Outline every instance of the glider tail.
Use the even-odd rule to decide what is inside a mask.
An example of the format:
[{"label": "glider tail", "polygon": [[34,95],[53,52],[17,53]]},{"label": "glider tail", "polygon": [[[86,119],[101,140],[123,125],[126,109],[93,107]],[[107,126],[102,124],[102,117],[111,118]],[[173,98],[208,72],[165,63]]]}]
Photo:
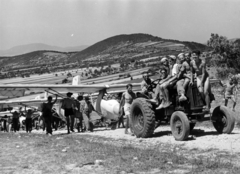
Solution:
[{"label": "glider tail", "polygon": [[72,85],[80,85],[81,83],[80,75],[76,75],[78,76],[73,77],[72,81]]}]

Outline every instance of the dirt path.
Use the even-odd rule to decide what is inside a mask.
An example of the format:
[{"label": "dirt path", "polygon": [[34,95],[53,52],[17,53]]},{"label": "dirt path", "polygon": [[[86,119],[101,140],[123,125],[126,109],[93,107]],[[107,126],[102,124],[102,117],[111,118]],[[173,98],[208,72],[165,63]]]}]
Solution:
[{"label": "dirt path", "polygon": [[[190,149],[200,149],[204,150],[213,149],[235,153],[240,153],[240,129],[236,127],[231,134],[218,134],[214,128],[210,126],[204,127],[200,125],[196,125],[196,126],[189,137],[188,141],[176,141],[171,134],[170,126],[161,126],[155,130],[153,137],[145,139],[141,138],[136,138],[135,136],[125,135],[123,129],[109,130],[102,129],[98,129],[91,133],[74,133],[76,136],[87,135],[113,139],[114,140],[123,140],[126,142],[128,141],[134,145],[147,146],[154,146],[158,144],[163,144],[161,143],[183,146]],[[54,132],[54,134],[66,133],[66,130],[62,130],[60,131]],[[42,133],[42,131],[33,131],[37,133]]]}]

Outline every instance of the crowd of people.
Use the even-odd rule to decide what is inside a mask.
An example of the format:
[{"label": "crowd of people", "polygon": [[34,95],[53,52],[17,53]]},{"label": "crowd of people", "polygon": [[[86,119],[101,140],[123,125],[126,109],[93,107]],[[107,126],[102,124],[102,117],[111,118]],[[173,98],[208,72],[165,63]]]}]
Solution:
[{"label": "crowd of people", "polygon": [[33,118],[38,118],[34,116],[34,112],[35,114],[37,111],[36,109],[32,109],[24,110],[23,111],[21,107],[20,106],[19,110],[16,110],[13,112],[10,111],[11,116],[5,115],[0,119],[0,131],[8,132],[12,131],[16,132],[20,130],[21,127],[22,129],[24,124],[25,125],[24,127],[27,133],[31,133],[33,124],[36,128],[37,126],[36,122],[34,122]]},{"label": "crowd of people", "polygon": [[[148,72],[143,72],[142,74],[143,80],[141,84],[141,93],[149,97],[148,101],[157,104],[156,110],[157,110],[169,107],[172,103],[169,91],[170,87],[176,86],[178,98],[178,102],[183,102],[187,100],[186,94],[186,90],[189,85],[196,84],[201,97],[205,103],[203,111],[209,114],[211,101],[215,99],[212,93],[211,88],[209,74],[206,68],[206,61],[200,58],[201,52],[197,50],[190,53],[181,53],[177,56],[171,55],[161,58],[161,65],[159,68],[159,77],[156,81],[150,78]],[[90,132],[93,131],[93,127],[90,121],[90,114],[94,109],[89,97],[80,95],[75,100],[72,96],[74,93],[68,92],[66,97],[61,102],[61,107],[64,111],[65,120],[67,128],[67,133],[73,132],[76,127],[79,133],[85,130]],[[132,84],[126,84],[126,91],[121,96],[119,114],[119,118],[122,118],[125,114],[126,121],[125,130],[125,134],[134,134],[128,130],[131,126],[130,111],[131,105],[136,96],[136,95],[132,89]],[[15,132],[19,130],[19,118],[22,116],[26,117],[25,124],[26,132],[31,132],[32,128],[32,118],[34,111],[30,109],[24,113],[21,111],[12,113],[12,120],[6,119],[9,117],[3,117],[2,120],[3,130],[7,131],[6,126],[8,122],[12,124],[12,128]],[[41,115],[40,119],[44,125],[43,130],[46,126],[46,134],[52,135],[52,127],[57,127],[53,125],[53,116],[55,112],[53,107],[57,100],[57,94],[54,102],[50,95],[47,102],[42,104]],[[238,81],[235,76],[231,75],[228,79],[228,83],[220,83],[225,89],[224,95],[225,103],[226,107],[230,98],[233,102],[233,111],[235,111]],[[153,82],[156,87],[154,91],[152,88]],[[124,123],[122,122],[124,128]]]},{"label": "crowd of people", "polygon": [[[30,109],[23,111],[21,107],[18,111],[14,111],[10,117],[6,115],[2,117],[0,127],[1,131],[8,132],[12,131],[17,132],[23,127],[27,133],[31,133],[33,124],[36,128],[41,125],[44,132],[46,130],[46,135],[52,135],[52,130],[54,127],[56,131],[59,126],[65,126],[65,122],[66,120],[67,133],[74,132],[74,129],[77,128],[78,132],[84,132],[82,131],[92,132],[93,128],[90,121],[90,114],[94,109],[92,105],[88,96],[84,97],[80,94],[75,100],[72,96],[72,92],[67,92],[67,97],[61,100],[61,107],[64,111],[64,116],[67,118],[64,122],[57,113],[55,108],[53,107],[57,100],[57,94],[54,101],[52,101],[52,96],[48,96],[48,101],[41,105],[41,114],[36,117],[32,116],[37,110]],[[37,125],[35,124],[35,120],[32,118],[36,118]],[[20,118],[24,118],[24,120]]]}]

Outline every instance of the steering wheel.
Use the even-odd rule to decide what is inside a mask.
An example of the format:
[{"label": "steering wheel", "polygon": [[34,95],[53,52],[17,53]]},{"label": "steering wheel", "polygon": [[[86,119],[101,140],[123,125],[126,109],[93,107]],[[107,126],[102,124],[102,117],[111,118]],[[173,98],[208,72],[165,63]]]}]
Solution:
[{"label": "steering wheel", "polygon": [[153,93],[153,89],[156,88],[157,84],[162,80],[160,79],[155,79],[157,80],[153,80],[149,86],[147,88],[148,91],[152,91]]}]

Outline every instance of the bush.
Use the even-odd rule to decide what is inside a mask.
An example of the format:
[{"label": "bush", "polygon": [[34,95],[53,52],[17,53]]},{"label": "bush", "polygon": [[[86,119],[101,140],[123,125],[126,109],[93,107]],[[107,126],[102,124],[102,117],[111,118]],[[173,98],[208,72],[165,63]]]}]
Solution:
[{"label": "bush", "polygon": [[230,74],[235,74],[236,72],[237,71],[233,68],[222,67],[218,67],[216,70],[216,77],[219,79],[226,79],[229,75]]}]

